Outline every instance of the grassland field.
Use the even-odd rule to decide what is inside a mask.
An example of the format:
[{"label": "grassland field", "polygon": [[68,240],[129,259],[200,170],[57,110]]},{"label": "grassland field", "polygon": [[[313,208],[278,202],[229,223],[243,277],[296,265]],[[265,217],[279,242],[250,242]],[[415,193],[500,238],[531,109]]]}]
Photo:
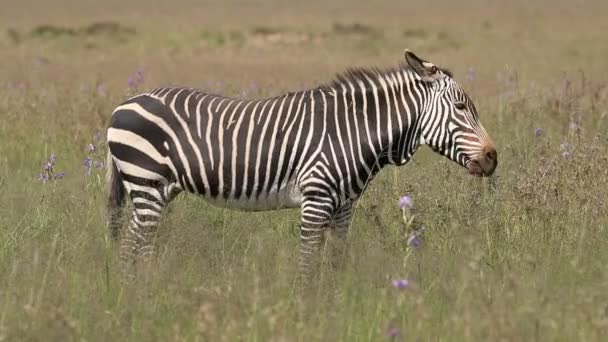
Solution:
[{"label": "grassland field", "polygon": [[[608,2],[598,0],[466,1],[213,1],[24,0],[2,2],[0,13],[0,341],[608,341],[608,22]],[[297,290],[298,211],[247,213],[216,208],[193,196],[180,196],[172,203],[159,231],[157,256],[129,285],[120,281],[116,247],[105,238],[105,131],[112,109],[130,95],[162,85],[188,85],[232,96],[263,97],[320,85],[350,66],[395,67],[402,59],[404,47],[451,71],[477,104],[482,122],[497,145],[499,164],[495,178],[472,178],[462,168],[422,147],[408,166],[384,169],[358,203],[349,239],[350,248],[344,269],[336,271],[324,263],[316,284],[302,293]],[[416,225],[425,227],[420,248],[410,249],[397,200],[406,193],[413,197]],[[51,153],[56,155],[50,181],[38,179]],[[403,290],[391,286],[394,279],[407,279],[411,285]]]}]

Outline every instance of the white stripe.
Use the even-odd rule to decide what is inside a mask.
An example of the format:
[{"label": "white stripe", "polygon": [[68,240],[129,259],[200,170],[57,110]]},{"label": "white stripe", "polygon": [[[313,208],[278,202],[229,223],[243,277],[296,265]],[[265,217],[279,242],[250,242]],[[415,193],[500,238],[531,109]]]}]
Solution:
[{"label": "white stripe", "polygon": [[168,180],[163,176],[147,169],[142,168],[136,165],[120,159],[114,156],[114,161],[120,171],[126,174],[147,179],[160,181],[166,184],[168,183]]},{"label": "white stripe", "polygon": [[[252,102],[248,102],[246,106],[241,111],[235,127],[234,128],[232,143],[232,151],[231,170],[232,180],[230,198],[234,198],[236,192],[237,170],[237,156],[238,152],[237,148],[238,144],[238,134],[242,123],[244,118],[247,113],[248,108]],[[246,173],[246,166],[245,171]]]},{"label": "white stripe", "polygon": [[135,204],[139,204],[138,203],[147,205],[152,206],[157,209],[162,211],[163,207],[156,202],[148,200],[144,198],[140,197],[137,197],[133,199],[133,203]]},{"label": "white stripe", "polygon": [[130,131],[109,127],[107,135],[107,141],[118,143],[131,147],[140,151],[161,165],[167,165],[176,176],[178,174],[175,167],[170,159],[161,155],[149,141],[142,137]]},{"label": "white stripe", "polygon": [[219,161],[217,175],[219,176],[218,183],[218,193],[220,197],[223,197],[224,191],[224,173],[223,169],[224,163],[224,151],[225,147],[224,142],[224,122],[226,114],[231,105],[236,101],[239,101],[233,110],[232,115],[239,108],[243,101],[237,100],[231,100],[226,107],[220,116],[218,136],[219,140],[219,145],[218,143],[219,151]]},{"label": "white stripe", "polygon": [[[256,112],[258,107],[261,102],[258,102],[253,109],[249,120],[249,124],[246,141],[245,150],[245,158],[244,167],[245,171],[244,176],[242,192],[241,193],[243,197],[246,195],[248,184],[249,166],[251,150],[251,144],[253,136]],[[267,99],[263,102],[265,102],[260,111],[263,112],[269,102]]]}]

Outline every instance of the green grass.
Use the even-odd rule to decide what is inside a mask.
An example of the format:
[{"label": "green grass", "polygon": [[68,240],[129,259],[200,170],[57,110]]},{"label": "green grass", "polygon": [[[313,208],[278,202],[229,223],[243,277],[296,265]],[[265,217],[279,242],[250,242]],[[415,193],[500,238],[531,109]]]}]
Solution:
[{"label": "green grass", "polygon": [[[151,12],[156,26],[136,15],[140,1],[126,5],[115,15],[116,7],[62,0],[80,19],[50,7],[44,16],[20,16],[34,1],[22,1],[4,11],[0,37],[0,341],[142,340],[207,341],[388,341],[387,332],[393,326],[401,332],[396,341],[602,341],[608,334],[608,146],[607,48],[603,40],[605,5],[599,1],[575,7],[565,2],[552,2],[552,6],[467,2],[455,9],[449,2],[438,2],[436,11],[417,5],[384,1],[370,9],[363,3],[267,3],[242,7],[233,4],[194,6],[191,13],[177,8],[173,16],[167,7]],[[246,213],[216,208],[193,196],[178,196],[161,225],[156,258],[140,270],[134,284],[125,285],[120,281],[116,246],[105,240],[105,169],[84,173],[82,163],[97,131],[105,128],[113,107],[135,91],[128,89],[127,78],[140,66],[145,74],[144,89],[166,84],[201,86],[233,95],[246,91],[251,96],[272,95],[321,83],[347,66],[368,65],[392,66],[399,62],[405,46],[436,63],[451,69],[476,102],[484,125],[495,141],[500,159],[495,179],[471,178],[457,165],[423,148],[406,167],[384,169],[358,204],[349,240],[350,250],[344,269],[336,272],[324,264],[315,285],[300,292],[295,286],[298,252],[297,211]],[[406,193],[414,196],[416,223],[426,226],[422,246],[406,257],[406,242],[397,199]],[[87,37],[83,28],[109,20],[133,29],[115,40],[110,31]],[[57,153],[56,172],[66,172],[65,179],[43,183],[36,180],[49,153]],[[46,25],[76,30],[79,35],[31,38],[26,33]],[[406,277],[413,284],[406,290],[393,289],[390,281]],[[222,14],[238,11],[244,14],[221,24]],[[477,71],[474,81],[464,79],[469,66]],[[94,158],[104,160],[105,148],[101,142]],[[570,144],[570,158],[563,158],[563,142]],[[267,8],[277,9],[272,21],[264,14]],[[535,127],[544,129],[540,137],[533,136]],[[103,83],[105,95],[96,89]]]}]

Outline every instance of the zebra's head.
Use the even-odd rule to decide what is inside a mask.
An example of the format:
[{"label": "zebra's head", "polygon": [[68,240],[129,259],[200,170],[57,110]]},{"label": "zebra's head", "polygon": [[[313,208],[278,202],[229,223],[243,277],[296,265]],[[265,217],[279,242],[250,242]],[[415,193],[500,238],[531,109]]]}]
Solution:
[{"label": "zebra's head", "polygon": [[497,152],[491,139],[479,121],[478,113],[472,101],[459,84],[453,79],[448,71],[439,68],[432,63],[422,60],[409,50],[405,50],[405,57],[408,64],[428,88],[428,101],[421,111],[421,143],[426,144],[437,152],[467,168],[471,174],[479,176],[488,176],[492,175],[497,165]]}]

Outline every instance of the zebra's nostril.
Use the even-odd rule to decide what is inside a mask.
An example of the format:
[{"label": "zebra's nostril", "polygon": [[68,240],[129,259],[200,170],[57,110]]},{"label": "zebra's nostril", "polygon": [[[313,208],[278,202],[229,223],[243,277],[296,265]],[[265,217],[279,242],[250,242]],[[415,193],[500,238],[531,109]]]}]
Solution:
[{"label": "zebra's nostril", "polygon": [[485,153],[487,154],[485,155],[487,159],[492,161],[496,161],[497,157],[497,152],[493,149]]}]

